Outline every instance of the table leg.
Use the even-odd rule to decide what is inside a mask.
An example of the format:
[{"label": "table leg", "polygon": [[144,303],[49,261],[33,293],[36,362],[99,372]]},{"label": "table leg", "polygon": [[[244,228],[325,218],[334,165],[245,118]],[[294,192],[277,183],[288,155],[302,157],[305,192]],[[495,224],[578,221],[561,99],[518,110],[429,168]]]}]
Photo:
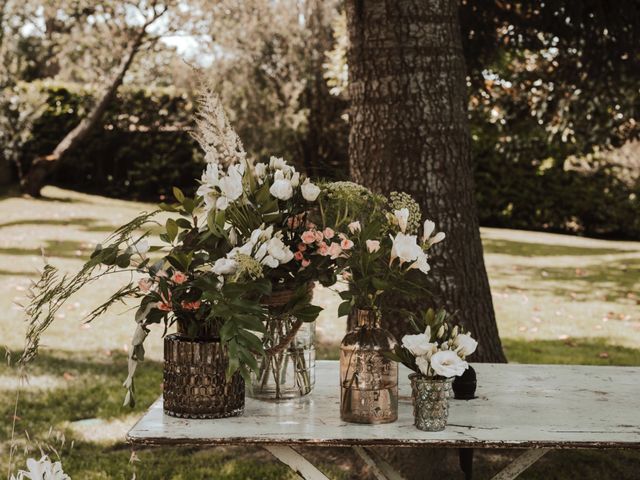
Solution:
[{"label": "table leg", "polygon": [[304,457],[289,446],[278,446],[274,445],[263,447],[283,463],[287,465],[305,480],[330,480],[326,476]]},{"label": "table leg", "polygon": [[512,480],[516,478],[548,452],[550,449],[533,449],[526,451],[496,475],[492,480]]},{"label": "table leg", "polygon": [[396,472],[394,468],[374,451],[358,446],[354,446],[353,449],[363,460],[370,468],[373,474],[377,480],[404,480],[400,474]]},{"label": "table leg", "polygon": [[473,476],[473,462],[474,448],[459,448],[459,459],[460,467],[464,474],[466,480],[472,480]]}]

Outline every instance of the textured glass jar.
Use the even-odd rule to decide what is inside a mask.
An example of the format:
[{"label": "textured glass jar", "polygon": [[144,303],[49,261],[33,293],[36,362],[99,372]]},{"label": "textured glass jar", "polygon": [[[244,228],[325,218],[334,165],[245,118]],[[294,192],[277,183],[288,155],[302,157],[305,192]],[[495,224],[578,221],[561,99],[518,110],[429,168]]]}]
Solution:
[{"label": "textured glass jar", "polygon": [[[250,397],[265,400],[286,400],[301,397],[311,393],[315,384],[315,322],[301,322],[289,313],[280,311],[293,297],[294,291],[281,291],[263,300],[263,304],[267,306],[272,313],[266,324],[267,333],[263,338],[263,343],[266,353],[264,357],[257,356],[258,366],[258,372],[252,372],[251,381],[251,388],[247,390]],[[313,289],[313,283],[308,288]]]},{"label": "textured glass jar", "polygon": [[378,424],[389,423],[398,419],[398,364],[385,356],[385,352],[390,352],[396,344],[394,337],[387,331],[380,328],[377,314],[370,310],[356,310],[356,327],[345,336],[341,344],[340,363],[340,376],[341,394],[340,411],[342,420],[355,423]]},{"label": "textured glass jar", "polygon": [[163,409],[169,415],[184,418],[221,418],[240,415],[244,409],[245,382],[238,373],[234,374],[230,380],[225,379],[228,362],[227,350],[218,339],[191,339],[178,334],[171,334],[164,337]]},{"label": "textured glass jar", "polygon": [[415,373],[408,376],[411,382],[414,413],[414,423],[417,428],[424,431],[441,431],[445,429],[448,420],[449,400],[452,390],[451,386],[454,379],[436,379],[428,378],[419,374]]}]

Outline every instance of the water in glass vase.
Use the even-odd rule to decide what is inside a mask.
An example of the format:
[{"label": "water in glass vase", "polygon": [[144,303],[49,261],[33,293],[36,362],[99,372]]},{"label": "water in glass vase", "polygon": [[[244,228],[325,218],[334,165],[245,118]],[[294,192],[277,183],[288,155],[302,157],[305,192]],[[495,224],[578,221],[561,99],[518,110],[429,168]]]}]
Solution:
[{"label": "water in glass vase", "polygon": [[391,334],[378,326],[375,313],[367,311],[358,311],[358,326],[346,335],[341,346],[340,368],[341,386],[341,419],[348,422],[374,424],[394,422],[397,418],[398,404],[398,364],[388,359],[384,354],[392,349],[396,342]]}]

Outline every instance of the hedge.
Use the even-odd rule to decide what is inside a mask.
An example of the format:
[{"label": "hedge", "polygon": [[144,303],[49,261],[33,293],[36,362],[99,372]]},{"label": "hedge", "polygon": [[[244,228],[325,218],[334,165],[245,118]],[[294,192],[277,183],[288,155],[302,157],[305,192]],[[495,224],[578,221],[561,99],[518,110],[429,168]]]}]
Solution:
[{"label": "hedge", "polygon": [[[518,141],[512,144],[506,152],[498,137],[500,133],[488,121],[472,116],[473,153],[476,170],[476,187],[481,225],[542,230],[607,237],[640,239],[640,184],[622,181],[612,167],[606,166],[590,172],[582,172],[565,168],[562,146],[549,145],[542,130],[525,124],[520,127]],[[187,95],[170,90],[121,89],[119,96],[107,113],[103,128],[96,132],[76,151],[69,154],[62,163],[53,180],[55,184],[77,190],[120,198],[156,201],[169,194],[174,184],[189,192],[193,190],[202,169],[202,155],[188,132],[193,118],[193,103]],[[78,121],[83,111],[92,100],[90,91],[63,85],[43,85],[48,95],[48,109],[34,127],[33,136],[22,155],[26,164],[36,155],[50,152],[53,147]],[[264,146],[265,151],[282,151],[282,144]],[[260,126],[255,124],[256,136],[265,139],[270,137],[260,135]]]}]

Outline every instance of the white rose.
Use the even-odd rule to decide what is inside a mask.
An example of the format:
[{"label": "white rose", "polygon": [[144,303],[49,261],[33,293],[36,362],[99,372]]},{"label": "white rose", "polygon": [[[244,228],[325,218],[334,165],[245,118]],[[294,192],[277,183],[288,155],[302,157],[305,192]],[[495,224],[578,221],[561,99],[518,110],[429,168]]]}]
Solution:
[{"label": "white rose", "polygon": [[416,365],[417,365],[421,373],[426,376],[430,376],[429,367],[430,369],[430,363],[429,359],[425,356],[420,356],[415,358]]},{"label": "white rose", "polygon": [[348,224],[348,228],[351,234],[356,234],[356,233],[361,231],[361,225],[359,221],[355,221]]},{"label": "white rose", "polygon": [[430,352],[432,352],[434,348],[437,348],[435,344],[430,343],[430,338],[424,333],[413,335],[407,335],[403,336],[402,341],[402,346],[408,350],[417,357],[425,355]]},{"label": "white rose", "polygon": [[460,334],[455,337],[453,345],[457,348],[455,350],[458,354],[465,357],[474,353],[479,343],[468,334]]},{"label": "white rose", "polygon": [[293,194],[293,189],[292,185],[290,181],[285,179],[280,179],[274,181],[269,190],[272,196],[281,200],[287,200],[291,198]]},{"label": "white rose", "polygon": [[468,367],[468,363],[460,358],[454,351],[449,350],[445,351],[440,351],[432,355],[431,360],[431,367],[437,375],[448,378],[462,375]]},{"label": "white rose", "polygon": [[423,241],[425,242],[428,240],[435,229],[435,222],[432,221],[427,219],[424,223],[423,230]]},{"label": "white rose", "polygon": [[285,165],[285,161],[281,158],[273,156],[271,156],[270,159],[269,164],[269,168],[273,170],[278,170],[282,169]]},{"label": "white rose", "polygon": [[237,268],[237,263],[235,260],[227,258],[221,258],[215,261],[212,271],[218,275],[223,275],[232,274],[236,272]]},{"label": "white rose", "polygon": [[267,250],[269,255],[277,260],[281,264],[287,263],[293,259],[294,255],[289,248],[287,248],[280,238],[275,237],[268,241]]},{"label": "white rose", "polygon": [[409,214],[409,210],[406,208],[402,208],[402,209],[394,211],[394,214],[399,226],[401,232],[404,233],[406,229],[408,222]]},{"label": "white rose", "polygon": [[301,187],[301,191],[304,199],[309,202],[315,201],[319,195],[321,191],[319,187],[311,183],[308,178],[304,182]]},{"label": "white rose", "polygon": [[398,233],[395,238],[391,237],[393,242],[391,253],[391,261],[398,257],[401,263],[408,262],[412,262],[418,259],[419,256],[423,254],[421,247],[417,243],[417,237],[414,235],[407,235],[403,233]]}]

